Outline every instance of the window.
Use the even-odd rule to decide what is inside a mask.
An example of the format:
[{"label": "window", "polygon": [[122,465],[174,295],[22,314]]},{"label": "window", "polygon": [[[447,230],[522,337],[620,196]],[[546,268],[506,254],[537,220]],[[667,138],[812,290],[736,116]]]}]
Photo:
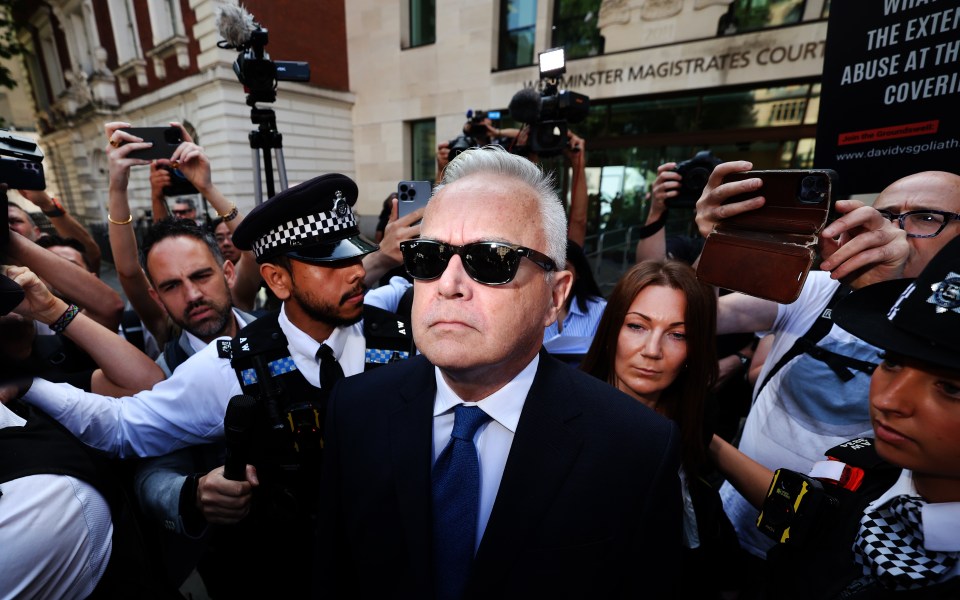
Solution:
[{"label": "window", "polygon": [[123,65],[142,56],[133,8],[129,0],[109,0],[109,10],[111,23],[115,40],[116,53],[118,65]]},{"label": "window", "polygon": [[499,70],[531,65],[534,61],[534,54],[537,5],[536,0],[502,0],[501,7],[498,64]]},{"label": "window", "polygon": [[[668,161],[685,161],[701,150],[708,149],[723,160],[748,159],[759,169],[808,168],[812,163],[815,146],[815,128],[820,90],[818,82],[782,86],[746,88],[682,95],[676,94],[592,103],[587,119],[573,126],[577,134],[585,138],[589,147],[587,171],[589,205],[587,246],[591,247],[598,233],[606,232],[603,244],[607,249],[618,244],[632,249],[636,243],[635,232],[642,224],[649,206],[647,193],[656,177],[658,165]],[[688,232],[692,226],[692,207],[675,207],[667,221],[667,233]]]},{"label": "window", "polygon": [[436,39],[435,29],[436,13],[435,0],[409,0],[409,44],[405,47],[415,47],[434,43]]},{"label": "window", "polygon": [[37,35],[40,47],[40,53],[49,86],[48,92],[51,101],[55,101],[66,89],[63,71],[59,59],[59,55],[50,20],[45,20],[43,24],[38,28]]},{"label": "window", "polygon": [[410,122],[411,152],[412,162],[411,166],[412,180],[421,180],[434,181],[436,174],[436,127],[434,118]]},{"label": "window", "polygon": [[603,40],[598,27],[598,16],[602,0],[556,0],[554,7],[554,17],[551,47],[565,47],[565,56],[567,60],[598,55],[603,53]]},{"label": "window", "polygon": [[730,7],[730,11],[722,18],[719,33],[727,35],[798,23],[802,20],[805,7],[806,0],[736,0]]},{"label": "window", "polygon": [[149,0],[148,4],[150,21],[153,36],[153,45],[158,45],[176,35],[184,35],[184,29],[178,1],[170,0]]},{"label": "window", "polygon": [[190,59],[187,40],[180,7],[179,0],[148,0],[148,5],[153,47],[145,53],[152,59],[154,72],[158,79],[164,80],[167,76],[165,59],[170,56],[176,55],[178,66],[182,69],[189,69]]}]

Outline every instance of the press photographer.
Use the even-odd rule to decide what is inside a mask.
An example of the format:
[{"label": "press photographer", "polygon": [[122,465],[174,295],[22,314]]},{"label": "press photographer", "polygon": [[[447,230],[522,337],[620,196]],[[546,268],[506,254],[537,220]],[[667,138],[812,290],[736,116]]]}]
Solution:
[{"label": "press photographer", "polygon": [[697,152],[693,158],[678,163],[668,162],[660,165],[649,195],[650,206],[644,226],[637,233],[636,262],[650,259],[661,260],[666,257],[678,259],[690,264],[698,257],[703,245],[703,238],[695,234],[692,220],[687,224],[688,234],[666,236],[665,229],[669,208],[689,209],[694,207],[705,186],[714,167],[722,161],[713,156],[711,150]]},{"label": "press photographer", "polygon": [[494,126],[493,120],[501,118],[499,111],[492,111],[488,112],[480,110],[475,112],[471,109],[466,112],[467,121],[464,125],[462,134],[446,144],[449,149],[447,160],[451,160],[465,150],[474,147],[481,147],[492,144],[507,147],[510,139],[515,139],[520,131],[514,128],[502,129]]}]

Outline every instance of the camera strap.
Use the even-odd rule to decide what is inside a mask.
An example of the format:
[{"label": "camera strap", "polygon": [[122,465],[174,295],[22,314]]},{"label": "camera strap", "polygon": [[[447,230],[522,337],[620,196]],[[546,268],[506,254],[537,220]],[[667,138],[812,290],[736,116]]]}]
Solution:
[{"label": "camera strap", "polygon": [[[852,288],[841,284],[833,294],[825,308],[811,326],[777,362],[762,381],[754,394],[754,398],[758,398],[763,389],[773,377],[777,373],[788,363],[796,357],[808,352],[808,348],[815,347],[828,334],[833,325],[831,316],[833,307],[843,298],[851,292]],[[846,379],[842,379],[845,381],[852,378],[852,374]],[[834,371],[833,366],[828,363]]]}]

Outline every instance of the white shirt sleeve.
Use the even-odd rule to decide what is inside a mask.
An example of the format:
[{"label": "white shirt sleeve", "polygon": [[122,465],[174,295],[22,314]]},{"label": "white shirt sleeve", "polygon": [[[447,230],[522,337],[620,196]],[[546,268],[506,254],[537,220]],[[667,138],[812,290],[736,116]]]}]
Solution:
[{"label": "white shirt sleeve", "polygon": [[37,378],[23,399],[48,413],[86,444],[121,457],[163,455],[181,447],[219,440],[223,438],[223,419],[229,399],[242,391],[228,359],[218,357],[217,344],[212,343],[182,364],[171,377],[159,383],[152,389],[125,398],[113,398],[85,392],[67,384],[56,384]]},{"label": "white shirt sleeve", "polygon": [[368,291],[364,298],[364,303],[370,305],[392,312],[397,312],[400,300],[405,292],[413,285],[403,277],[393,276],[387,284]]}]

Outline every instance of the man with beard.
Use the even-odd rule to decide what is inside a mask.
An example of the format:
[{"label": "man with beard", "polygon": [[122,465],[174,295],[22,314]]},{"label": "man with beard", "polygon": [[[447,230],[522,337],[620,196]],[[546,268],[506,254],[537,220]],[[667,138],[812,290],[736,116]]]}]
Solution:
[{"label": "man with beard", "polygon": [[181,219],[164,219],[149,228],[143,240],[142,267],[151,284],[149,294],[164,307],[171,321],[180,331],[180,336],[171,336],[157,361],[167,376],[188,358],[218,337],[235,335],[239,328],[253,321],[255,317],[233,308],[230,290],[236,276],[234,264],[225,260],[214,240],[192,221]]},{"label": "man with beard", "polygon": [[[165,380],[150,390],[120,399],[85,393],[71,386],[35,379],[23,399],[52,415],[85,443],[122,457],[161,455],[179,448],[224,440],[224,413],[230,398],[245,392],[257,398],[253,441],[242,482],[225,479],[223,467],[189,477],[178,493],[181,523],[169,525],[195,532],[207,523],[232,524],[244,520],[234,532],[244,548],[258,551],[239,552],[230,566],[234,573],[262,572],[255,582],[241,576],[245,596],[259,584],[265,593],[280,597],[305,595],[309,578],[304,576],[313,550],[311,540],[322,417],[327,393],[338,375],[354,375],[377,364],[409,356],[408,327],[392,318],[372,319],[364,309],[364,257],[377,248],[360,237],[351,207],[357,200],[357,184],[341,174],[327,174],[288,189],[253,210],[235,231],[232,241],[242,250],[253,249],[264,280],[283,304],[279,314],[262,317],[238,332],[232,343],[224,338],[198,351]],[[173,312],[201,325],[213,320],[213,306],[197,304],[184,295]],[[194,284],[183,257],[177,263],[183,285]],[[150,274],[162,298],[165,280],[153,269]],[[376,328],[377,342],[364,336]],[[158,243],[183,243],[174,237]],[[255,504],[252,519],[244,519]]]}]

